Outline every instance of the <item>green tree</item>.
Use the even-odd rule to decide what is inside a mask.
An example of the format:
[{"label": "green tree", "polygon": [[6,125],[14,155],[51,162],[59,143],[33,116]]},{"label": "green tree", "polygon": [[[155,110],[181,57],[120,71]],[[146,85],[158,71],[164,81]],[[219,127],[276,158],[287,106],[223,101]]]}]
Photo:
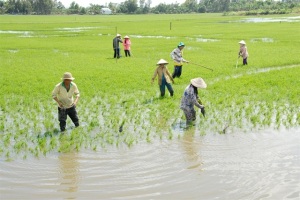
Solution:
[{"label": "green tree", "polygon": [[206,7],[203,3],[199,3],[198,8],[198,12],[201,13],[205,13],[206,11]]},{"label": "green tree", "polygon": [[4,2],[5,1],[0,1],[0,14],[4,14],[5,12],[5,6],[3,5],[5,5]]},{"label": "green tree", "polygon": [[38,14],[42,15],[51,14],[52,9],[54,4],[52,0],[32,0],[33,10],[35,12]]},{"label": "green tree", "polygon": [[165,3],[161,3],[159,4],[152,9],[153,12],[158,14],[161,13],[167,13],[167,9],[168,11],[167,6]]},{"label": "green tree", "polygon": [[80,7],[80,9],[79,14],[82,15],[86,14],[86,8],[82,7]]},{"label": "green tree", "polygon": [[78,4],[74,1],[72,2],[71,3],[68,9],[67,13],[70,14],[79,14],[80,8],[79,4]]},{"label": "green tree", "polygon": [[151,7],[152,1],[153,0],[147,0],[147,3],[146,3],[149,8]]},{"label": "green tree", "polygon": [[101,10],[103,7],[103,6],[95,4],[90,4],[90,7],[88,9],[88,13],[91,14],[95,15],[100,14],[101,14]]},{"label": "green tree", "polygon": [[112,3],[110,2],[108,6],[108,7],[112,12],[113,13],[117,13],[117,4],[116,3]]},{"label": "green tree", "polygon": [[61,3],[63,2],[55,0],[53,2],[53,6],[52,13],[57,14],[64,14],[66,9],[65,10],[65,6]]},{"label": "green tree", "polygon": [[123,2],[119,5],[118,12],[123,13],[131,14],[136,12],[138,8],[137,0],[128,0],[124,2]]},{"label": "green tree", "polygon": [[196,12],[198,11],[198,7],[197,0],[187,0],[181,5],[185,7],[186,7],[187,11],[190,12]]},{"label": "green tree", "polygon": [[6,13],[13,14],[17,13],[19,12],[17,7],[16,6],[16,1],[14,0],[9,0],[5,2],[4,6],[6,9]]},{"label": "green tree", "polygon": [[139,6],[140,8],[144,8],[146,0],[139,0]]},{"label": "green tree", "polygon": [[33,12],[33,8],[31,3],[29,2],[31,1],[25,0],[21,0],[21,10],[20,10],[22,14],[31,14]]}]

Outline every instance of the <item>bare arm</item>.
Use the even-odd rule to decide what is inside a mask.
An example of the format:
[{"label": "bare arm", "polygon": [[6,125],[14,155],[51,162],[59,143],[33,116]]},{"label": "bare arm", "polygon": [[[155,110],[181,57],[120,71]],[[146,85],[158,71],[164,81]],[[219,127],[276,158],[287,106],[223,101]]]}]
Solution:
[{"label": "bare arm", "polygon": [[79,100],[79,96],[76,96],[75,100],[74,101],[74,105],[76,106]]},{"label": "bare arm", "polygon": [[167,75],[171,78],[170,79],[174,85],[174,80],[172,76],[168,70],[166,70]]},{"label": "bare arm", "polygon": [[151,83],[152,85],[157,75],[157,69],[156,69],[151,80]]},{"label": "bare arm", "polygon": [[52,98],[57,102],[58,105],[61,109],[63,106],[63,104],[59,101],[57,97]]}]

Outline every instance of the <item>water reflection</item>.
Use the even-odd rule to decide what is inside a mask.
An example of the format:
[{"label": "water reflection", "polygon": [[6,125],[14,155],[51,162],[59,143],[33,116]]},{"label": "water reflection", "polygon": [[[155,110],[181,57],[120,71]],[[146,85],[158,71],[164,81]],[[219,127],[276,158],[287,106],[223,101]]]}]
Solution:
[{"label": "water reflection", "polygon": [[294,17],[288,17],[272,18],[249,18],[242,20],[241,21],[241,22],[252,23],[256,23],[273,22],[299,22],[300,18],[300,16],[296,16]]},{"label": "water reflection", "polygon": [[196,130],[195,127],[192,127],[185,130],[182,140],[181,139],[183,150],[184,148],[184,153],[185,161],[191,166],[188,166],[188,169],[192,169],[196,168],[201,167],[201,156],[199,152],[200,152],[201,144],[199,141],[194,141],[195,133]]},{"label": "water reflection", "polygon": [[159,200],[172,199],[260,199],[268,200],[281,199],[300,199],[300,150],[299,146],[300,136],[300,129],[273,131],[266,130],[262,133],[233,133],[200,135],[197,126],[183,131],[180,140],[158,140],[151,143],[139,143],[127,149],[127,146],[111,147],[99,152],[87,150],[76,152],[49,155],[39,159],[17,160],[10,162],[0,161],[0,199],[127,199],[134,200],[155,199]]},{"label": "water reflection", "polygon": [[66,193],[67,199],[76,199],[76,192],[78,191],[79,173],[79,168],[80,166],[78,161],[77,152],[72,152],[68,153],[64,153],[58,156],[59,164],[60,180],[60,185],[61,187],[57,190],[64,193]]}]

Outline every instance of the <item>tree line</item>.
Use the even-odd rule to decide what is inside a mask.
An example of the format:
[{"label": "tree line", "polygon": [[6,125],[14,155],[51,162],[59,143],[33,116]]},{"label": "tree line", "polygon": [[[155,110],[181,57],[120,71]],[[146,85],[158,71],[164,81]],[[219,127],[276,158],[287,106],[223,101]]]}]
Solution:
[{"label": "tree line", "polygon": [[30,15],[34,14],[39,15],[62,14],[82,14],[95,15],[102,14],[100,9],[107,7],[111,9],[113,14],[146,14],[150,13],[161,14],[195,13],[218,13],[222,12],[226,13],[233,12],[239,12],[247,15],[262,14],[283,14],[291,12],[300,12],[300,0],[281,0],[277,1],[273,0],[187,0],[181,4],[176,3],[168,4],[162,3],[151,8],[152,0],[126,0],[118,4],[110,2],[108,5],[91,4],[87,7],[83,7],[74,1],[66,8],[60,1],[56,0],[0,0],[0,14],[15,14]]}]

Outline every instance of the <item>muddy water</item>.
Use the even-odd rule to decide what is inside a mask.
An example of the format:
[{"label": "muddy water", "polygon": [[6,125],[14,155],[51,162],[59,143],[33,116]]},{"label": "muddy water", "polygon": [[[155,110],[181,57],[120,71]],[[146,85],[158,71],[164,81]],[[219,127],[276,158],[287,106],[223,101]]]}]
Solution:
[{"label": "muddy water", "polygon": [[77,153],[53,154],[41,159],[29,158],[25,160],[20,159],[10,162],[0,160],[0,199],[231,199],[300,199],[300,129],[293,130],[267,131],[256,133],[209,134],[202,136],[195,134],[196,130],[191,129],[183,134],[180,139],[157,141],[150,143],[140,143],[129,148],[125,147],[112,147],[97,152],[86,150]]}]

